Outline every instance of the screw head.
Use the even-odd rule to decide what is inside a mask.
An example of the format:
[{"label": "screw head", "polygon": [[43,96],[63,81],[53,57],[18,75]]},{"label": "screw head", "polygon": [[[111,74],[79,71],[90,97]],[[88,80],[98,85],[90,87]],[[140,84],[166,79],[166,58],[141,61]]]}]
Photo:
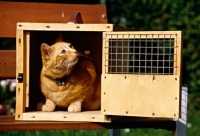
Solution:
[{"label": "screw head", "polygon": [[106,14],[102,14],[102,18],[106,19],[107,18]]}]

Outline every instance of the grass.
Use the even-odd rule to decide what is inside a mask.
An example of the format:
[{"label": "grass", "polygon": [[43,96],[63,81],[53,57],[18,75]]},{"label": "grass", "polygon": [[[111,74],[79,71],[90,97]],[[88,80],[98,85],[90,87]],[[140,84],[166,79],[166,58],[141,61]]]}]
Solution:
[{"label": "grass", "polygon": [[[53,130],[49,131],[33,131],[13,132],[4,132],[0,133],[0,136],[20,136],[49,136],[53,135],[58,136],[64,135],[69,136],[109,136],[109,130]],[[121,136],[131,136],[129,135],[136,136],[167,136],[172,135],[172,132],[164,130],[158,129],[130,129],[129,133],[128,131],[127,133],[125,129],[121,129]]]}]

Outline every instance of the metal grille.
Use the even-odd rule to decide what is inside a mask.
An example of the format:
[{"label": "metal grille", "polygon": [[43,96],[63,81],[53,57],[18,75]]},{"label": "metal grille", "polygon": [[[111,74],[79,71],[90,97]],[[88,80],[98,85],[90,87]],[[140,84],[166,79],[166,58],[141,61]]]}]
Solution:
[{"label": "metal grille", "polygon": [[167,75],[175,75],[176,73],[177,65],[176,61],[177,53],[177,35],[175,34],[119,34],[106,34],[106,42],[105,46],[106,50],[104,53],[105,59],[105,73],[108,74],[146,74]]}]

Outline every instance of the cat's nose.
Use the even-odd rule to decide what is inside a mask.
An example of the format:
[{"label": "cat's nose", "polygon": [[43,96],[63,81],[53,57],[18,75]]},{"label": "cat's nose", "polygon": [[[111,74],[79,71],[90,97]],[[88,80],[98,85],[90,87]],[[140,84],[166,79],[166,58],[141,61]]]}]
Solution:
[{"label": "cat's nose", "polygon": [[74,54],[77,55],[78,55],[78,53],[75,49]]}]

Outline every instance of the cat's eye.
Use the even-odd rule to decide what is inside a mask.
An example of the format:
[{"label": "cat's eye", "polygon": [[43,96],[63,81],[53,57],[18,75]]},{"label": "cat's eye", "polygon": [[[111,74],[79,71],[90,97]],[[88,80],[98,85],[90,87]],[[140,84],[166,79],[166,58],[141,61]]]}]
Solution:
[{"label": "cat's eye", "polygon": [[74,48],[73,45],[70,44],[69,46],[70,48]]},{"label": "cat's eye", "polygon": [[61,53],[62,54],[66,53],[66,50],[62,50]]}]

